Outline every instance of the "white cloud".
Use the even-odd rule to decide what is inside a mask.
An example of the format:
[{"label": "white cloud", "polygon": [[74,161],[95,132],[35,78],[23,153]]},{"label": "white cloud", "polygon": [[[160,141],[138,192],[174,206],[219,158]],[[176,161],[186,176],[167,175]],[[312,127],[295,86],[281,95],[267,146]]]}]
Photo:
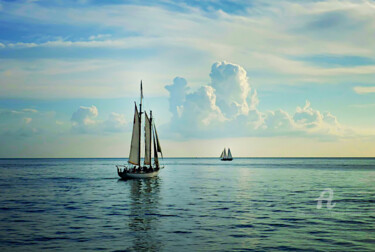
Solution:
[{"label": "white cloud", "polygon": [[31,48],[39,46],[39,44],[35,43],[30,43],[19,42],[15,43],[11,43],[7,44],[7,47],[12,48],[18,49],[19,48]]},{"label": "white cloud", "polygon": [[[3,48],[5,48],[5,45],[2,43],[0,43],[0,49]],[[1,10],[1,9],[0,8],[0,10]]]},{"label": "white cloud", "polygon": [[[245,70],[240,66],[235,64],[224,62],[216,62],[212,67],[210,76],[211,80],[210,84],[202,86],[195,91],[190,92],[185,79],[179,77],[174,79],[173,84],[166,87],[170,94],[169,100],[170,104],[170,111],[173,115],[171,123],[169,126],[171,132],[175,133],[181,137],[196,137],[202,135],[209,137],[217,136],[217,133],[227,129],[227,125],[232,123],[234,119],[243,120],[239,125],[248,124],[255,126],[255,121],[261,120],[260,115],[255,109],[257,102],[257,97],[255,92],[249,97],[250,90],[251,90]],[[247,104],[248,99],[252,104],[252,112]],[[232,129],[238,126],[238,124],[232,124]],[[235,130],[230,130],[231,134],[236,134]]]},{"label": "white cloud", "polygon": [[170,111],[171,111],[173,115],[177,115],[179,117],[181,116],[183,109],[183,103],[185,102],[186,94],[188,90],[187,83],[185,79],[180,77],[176,77],[173,81],[173,84],[165,86],[165,88],[169,91],[170,95],[169,103]]},{"label": "white cloud", "polygon": [[95,37],[91,36],[88,40],[82,40],[76,41],[64,40],[60,39],[37,43],[29,42],[25,42],[9,43],[3,46],[13,49],[20,49],[41,47],[48,48],[65,48],[69,47],[84,48],[99,48],[122,49],[135,49],[151,47],[168,46],[166,45],[175,46],[178,44],[183,42],[181,39],[171,40],[167,38],[153,37],[130,37],[118,39],[104,39],[108,37],[108,36]]},{"label": "white cloud", "polygon": [[0,109],[0,119],[2,118],[6,119],[17,118],[21,116],[24,116],[38,113],[38,110],[30,108],[26,108],[24,109],[19,110],[5,109]]},{"label": "white cloud", "polygon": [[[249,108],[247,101],[251,89],[248,80],[247,73],[241,66],[223,61],[224,62],[218,62],[213,64],[211,70],[210,76],[211,80],[210,86],[214,88],[217,99],[217,103],[224,115],[228,118],[232,118],[237,116],[240,114],[248,114]],[[256,93],[254,93],[255,97],[249,99],[257,100]]]},{"label": "white cloud", "polygon": [[354,86],[354,91],[359,94],[375,93],[375,86],[370,86],[364,87],[360,86],[356,86],[355,88]]},{"label": "white cloud", "polygon": [[125,130],[129,129],[128,124],[128,123],[125,118],[125,115],[112,112],[109,116],[107,120],[103,122],[104,131],[109,132],[121,132]]},{"label": "white cloud", "polygon": [[313,110],[310,106],[310,102],[306,100],[306,104],[302,109],[301,107],[297,107],[296,112],[293,117],[293,118],[297,125],[300,125],[301,127],[308,128],[314,128],[319,127],[323,121],[323,116],[319,111],[315,110]]},{"label": "white cloud", "polygon": [[[196,136],[203,132],[207,136],[213,133],[221,130],[225,130],[226,123],[236,118],[242,118],[241,116],[247,116],[251,114],[243,123],[255,126],[259,126],[260,114],[255,110],[258,103],[257,93],[254,91],[251,95],[251,90],[246,72],[241,66],[223,61],[215,63],[212,66],[210,75],[211,79],[209,85],[202,86],[195,91],[189,93],[186,80],[179,77],[174,79],[173,84],[165,87],[169,92],[170,111],[173,115],[171,125],[172,131],[176,129],[184,135],[191,135]],[[251,105],[248,105],[248,100]]]},{"label": "white cloud", "polygon": [[89,37],[89,40],[95,40],[107,38],[111,37],[111,34],[100,34],[96,35],[93,35]]},{"label": "white cloud", "polygon": [[321,112],[312,108],[310,102],[306,101],[305,107],[297,107],[295,113],[292,115],[287,112],[280,109],[273,111],[269,111],[265,113],[265,118],[264,123],[260,127],[260,134],[268,135],[291,136],[289,135],[311,137],[321,137],[323,136],[328,139],[340,137],[351,137],[354,133],[351,129],[340,124],[335,116],[328,112]]},{"label": "white cloud", "polygon": [[352,135],[352,133],[350,129],[341,125],[338,121],[336,117],[329,112],[325,112],[323,113],[317,110],[315,110],[310,106],[310,102],[306,100],[306,104],[303,108],[297,107],[296,111],[293,117],[296,127],[301,129],[310,134],[316,134],[336,136],[344,137],[348,137]]},{"label": "white cloud", "polygon": [[219,121],[223,121],[225,120],[220,109],[216,104],[216,96],[214,88],[210,86],[203,86],[195,92],[191,93],[187,95],[186,100],[183,106],[182,117],[190,121],[190,119],[193,125],[195,120],[199,127],[212,127],[215,122]]},{"label": "white cloud", "polygon": [[54,117],[54,113],[50,111],[51,112],[41,112],[35,109],[31,108],[26,108],[22,109],[0,109],[0,135],[5,136],[9,136],[17,138],[20,137],[29,137],[46,132],[46,130],[49,126],[49,122],[52,117]]},{"label": "white cloud", "polygon": [[[172,131],[177,130],[183,136],[200,134],[203,132],[210,134],[211,129],[217,126],[226,119],[225,118],[216,104],[216,99],[215,90],[210,86],[202,86],[197,91],[183,95],[186,96],[184,100],[180,100],[182,103],[176,102],[180,99],[170,99],[171,104],[175,104],[176,107],[170,106],[170,110],[173,114],[170,125]],[[182,82],[175,81],[173,85],[168,87],[171,93],[179,89],[178,84]]]},{"label": "white cloud", "polygon": [[[170,93],[170,110],[173,115],[172,120],[165,133],[171,133],[171,136],[179,136],[183,138],[198,137],[210,138],[215,137],[264,136],[276,136],[295,135],[309,137],[329,136],[332,137],[343,137],[352,135],[352,132],[348,128],[341,125],[335,116],[328,112],[321,112],[312,108],[310,102],[306,101],[305,107],[297,107],[295,112],[292,116],[287,112],[281,109],[273,111],[262,112],[257,109],[257,104],[260,102],[255,91],[250,97],[250,87],[248,80],[246,71],[240,66],[231,63],[223,62],[213,64],[211,72],[211,85],[201,87],[196,91],[188,93],[188,87],[185,79],[180,78],[176,78],[172,85],[165,86]],[[247,100],[252,105],[248,105]]]},{"label": "white cloud", "polygon": [[279,110],[272,111],[268,111],[265,115],[265,117],[264,124],[261,125],[262,129],[266,130],[266,131],[271,133],[283,135],[283,134],[288,133],[295,127],[293,118],[285,111],[281,110],[283,109],[277,109]]},{"label": "white cloud", "polygon": [[73,124],[73,128],[79,131],[85,131],[96,124],[95,118],[98,116],[98,112],[97,108],[93,105],[91,107],[87,107],[81,106],[77,111],[73,113],[71,120]]},{"label": "white cloud", "polygon": [[[170,110],[174,116],[179,118],[184,117],[186,121],[190,118],[196,118],[193,123],[209,126],[213,121],[218,121],[222,122],[229,119],[234,118],[240,115],[247,115],[251,109],[255,109],[259,101],[258,100],[256,90],[250,95],[251,90],[246,72],[241,66],[223,61],[215,63],[212,66],[210,75],[211,81],[209,85],[201,87],[195,92],[188,93],[189,89],[185,79],[178,77],[174,79],[173,84],[165,87],[169,92],[170,96],[169,100],[170,104]],[[251,105],[248,105],[248,100]]]},{"label": "white cloud", "polygon": [[82,134],[91,133],[96,133],[98,134],[104,132],[121,132],[129,129],[128,124],[126,120],[124,115],[112,112],[109,116],[107,120],[103,121],[97,119],[98,115],[98,110],[96,106],[92,105],[91,107],[87,107],[81,106],[78,110],[74,112],[71,119],[72,123],[72,131],[76,133],[84,133]]}]

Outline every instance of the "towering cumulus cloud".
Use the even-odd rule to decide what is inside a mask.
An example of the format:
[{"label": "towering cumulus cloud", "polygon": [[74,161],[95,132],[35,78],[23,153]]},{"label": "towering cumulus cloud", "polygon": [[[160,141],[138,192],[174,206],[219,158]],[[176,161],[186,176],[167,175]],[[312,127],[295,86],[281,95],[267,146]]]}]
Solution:
[{"label": "towering cumulus cloud", "polygon": [[187,85],[187,81],[183,78],[177,77],[173,80],[173,84],[165,87],[170,93],[170,97],[169,102],[170,110],[175,116],[175,114],[179,114],[180,115],[182,111],[182,106],[185,100],[186,94],[188,90]]},{"label": "towering cumulus cloud", "polygon": [[223,62],[217,62],[212,65],[210,76],[211,78],[211,85],[215,90],[217,100],[217,104],[220,108],[223,114],[228,118],[233,118],[241,114],[247,114],[249,110],[247,99],[249,95],[251,89],[248,80],[247,73],[241,66],[234,64]]},{"label": "towering cumulus cloud", "polygon": [[[217,62],[212,65],[210,76],[212,81],[207,85],[202,86],[198,90],[188,93],[187,81],[183,78],[177,77],[173,80],[173,84],[165,86],[170,93],[169,104],[170,102],[170,111],[173,116],[169,131],[178,133],[184,137],[193,136],[198,137],[202,134],[208,137],[223,131],[235,120],[239,120],[246,125],[252,120],[260,120],[254,109],[258,101],[256,92],[251,93],[251,89],[248,80],[246,71],[240,66],[235,64],[224,62]],[[254,105],[252,108],[249,103]]]},{"label": "towering cumulus cloud", "polygon": [[190,93],[187,82],[184,78],[176,77],[171,85],[167,85],[166,88],[170,94],[169,100],[170,106],[170,111],[173,115],[172,119],[167,131],[175,136],[186,138],[193,137],[218,137],[255,136],[288,135],[295,134],[302,136],[331,135],[336,136],[342,136],[349,131],[338,123],[337,118],[327,111],[323,113],[310,107],[309,100],[304,107],[297,107],[294,116],[281,109],[270,111],[262,112],[257,109],[259,101],[256,90],[252,90],[246,71],[241,66],[223,61],[224,62],[217,62],[212,65],[210,76],[211,80],[209,84],[203,86]]}]

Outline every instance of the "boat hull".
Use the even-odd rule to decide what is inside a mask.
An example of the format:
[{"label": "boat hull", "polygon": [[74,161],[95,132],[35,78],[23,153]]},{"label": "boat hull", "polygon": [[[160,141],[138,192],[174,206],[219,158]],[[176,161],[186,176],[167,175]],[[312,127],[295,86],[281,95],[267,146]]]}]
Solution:
[{"label": "boat hull", "polygon": [[234,159],[221,159],[221,161],[232,161]]},{"label": "boat hull", "polygon": [[157,171],[144,173],[140,173],[124,172],[121,173],[120,171],[118,174],[119,176],[124,179],[140,179],[151,178],[157,176],[160,171],[160,170]]},{"label": "boat hull", "polygon": [[[129,169],[129,167],[125,165],[124,166],[118,165],[117,166],[117,172],[120,177],[124,179],[138,179],[151,178],[157,176],[160,171],[160,168],[156,168],[156,167],[151,170],[152,169],[137,170],[133,168],[131,169]],[[160,167],[163,168],[165,167]]]}]

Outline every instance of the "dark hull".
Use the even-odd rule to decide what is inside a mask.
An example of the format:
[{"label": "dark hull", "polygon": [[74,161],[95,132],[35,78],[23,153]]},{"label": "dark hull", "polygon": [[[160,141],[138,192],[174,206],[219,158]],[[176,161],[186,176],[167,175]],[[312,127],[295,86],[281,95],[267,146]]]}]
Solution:
[{"label": "dark hull", "polygon": [[118,168],[121,166],[118,166],[117,167],[117,171],[119,176],[123,179],[134,179],[151,178],[157,176],[160,170],[160,168],[153,167],[152,169],[142,169],[142,172],[141,170],[132,168],[130,170],[128,167],[124,166],[121,167],[126,167],[123,169]]},{"label": "dark hull", "polygon": [[157,171],[141,173],[130,172],[126,172],[118,173],[119,176],[123,179],[142,179],[151,178],[157,176],[160,170],[157,170]]},{"label": "dark hull", "polygon": [[232,158],[230,159],[221,159],[221,161],[232,161],[234,159]]}]

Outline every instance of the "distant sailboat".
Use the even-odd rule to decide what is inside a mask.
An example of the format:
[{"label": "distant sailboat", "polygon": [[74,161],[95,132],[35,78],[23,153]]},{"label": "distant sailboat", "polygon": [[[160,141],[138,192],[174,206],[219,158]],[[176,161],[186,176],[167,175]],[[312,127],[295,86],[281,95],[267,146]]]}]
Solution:
[{"label": "distant sailboat", "polygon": [[[117,165],[117,171],[119,176],[124,179],[129,178],[148,178],[153,177],[158,175],[160,169],[165,167],[160,167],[158,153],[160,153],[162,158],[163,156],[158,136],[155,126],[152,119],[152,111],[150,111],[150,116],[149,118],[147,112],[142,112],[142,101],[143,97],[142,84],[141,80],[140,90],[141,88],[141,94],[139,108],[139,113],[136,103],[135,106],[135,111],[134,116],[132,137],[129,157],[128,161],[129,165]],[[144,126],[145,134],[145,153],[143,165],[142,167],[141,163],[141,136],[142,114],[145,114],[145,128]],[[152,165],[152,158],[151,143],[153,139],[154,158],[154,162]]]},{"label": "distant sailboat", "polygon": [[227,155],[226,148],[224,148],[224,149],[220,156],[221,161],[231,161],[233,160],[232,155],[229,147],[228,149],[228,153]]}]

